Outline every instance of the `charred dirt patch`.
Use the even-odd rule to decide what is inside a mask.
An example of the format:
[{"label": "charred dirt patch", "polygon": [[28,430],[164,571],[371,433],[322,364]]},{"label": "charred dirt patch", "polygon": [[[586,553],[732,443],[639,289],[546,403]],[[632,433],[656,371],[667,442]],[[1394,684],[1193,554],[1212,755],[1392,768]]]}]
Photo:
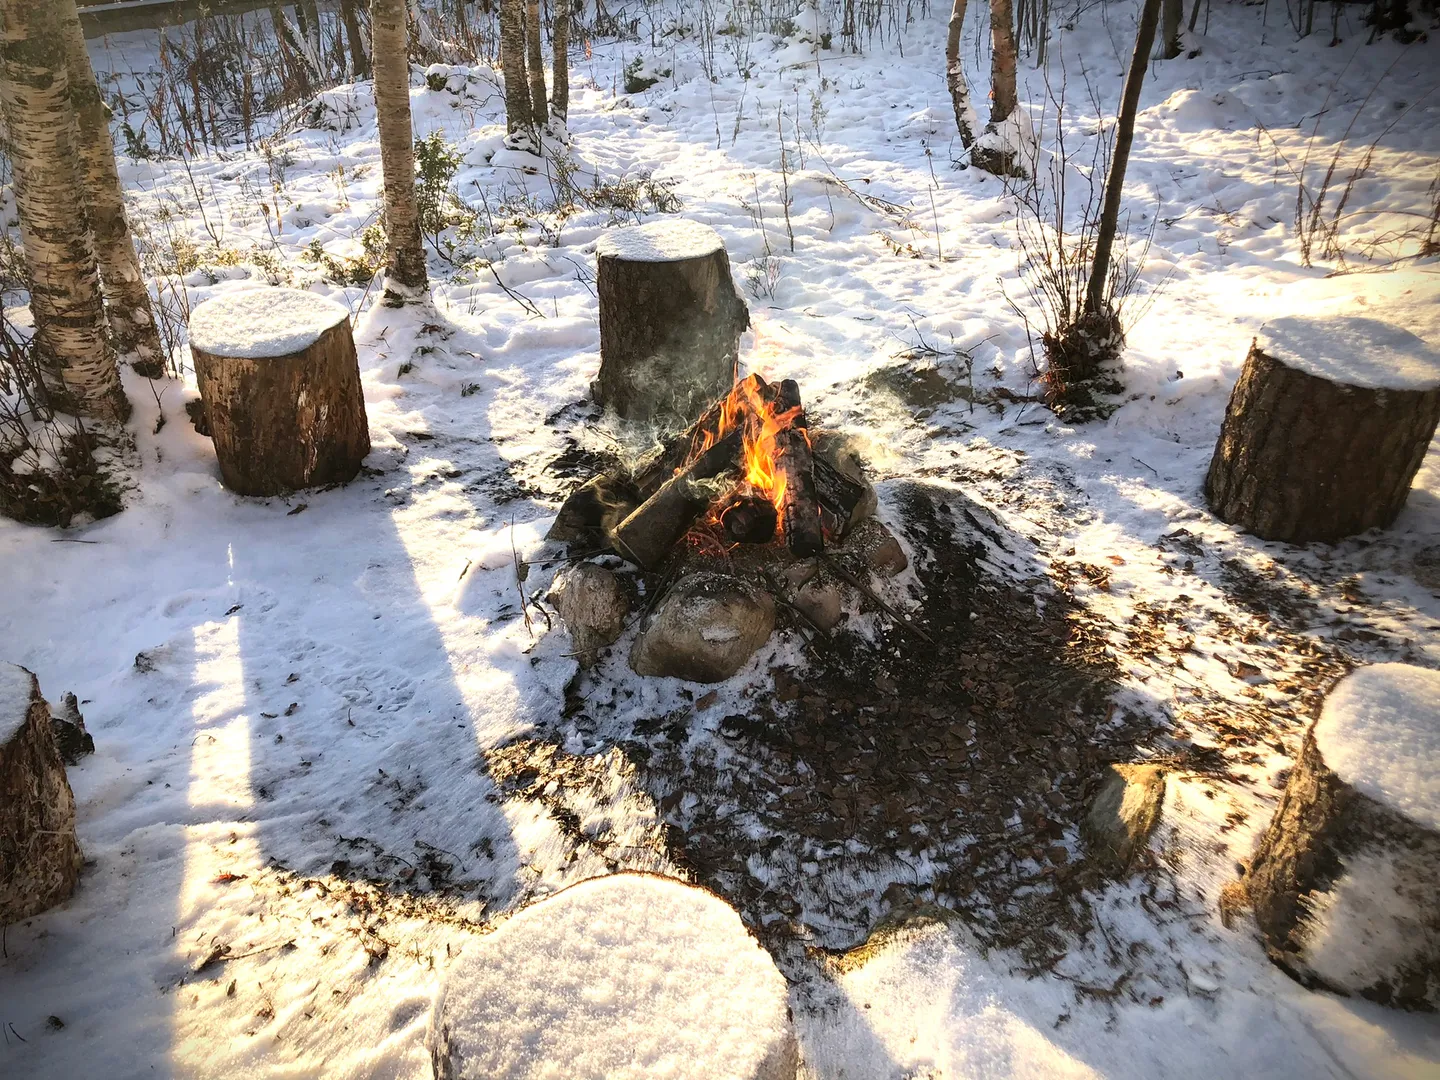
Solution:
[{"label": "charred dirt patch", "polygon": [[991,576],[981,566],[986,544],[962,496],[951,490],[912,484],[902,487],[896,502],[917,557],[917,603],[910,628],[884,620],[874,641],[848,633],[813,639],[809,666],[771,671],[775,688],[746,713],[723,716],[715,740],[692,740],[693,715],[666,715],[636,726],[624,749],[641,764],[644,782],[665,815],[674,857],[702,882],[728,898],[772,946],[798,940],[830,949],[852,945],[895,906],[923,901],[959,911],[990,943],[1061,947],[1044,937],[1063,908],[1071,925],[1084,920],[1076,910],[1086,871],[1074,856],[1088,782],[1110,761],[1128,760],[1152,730],[1151,721],[1116,709],[1113,661],[1074,605],[1037,582],[1020,585]]}]

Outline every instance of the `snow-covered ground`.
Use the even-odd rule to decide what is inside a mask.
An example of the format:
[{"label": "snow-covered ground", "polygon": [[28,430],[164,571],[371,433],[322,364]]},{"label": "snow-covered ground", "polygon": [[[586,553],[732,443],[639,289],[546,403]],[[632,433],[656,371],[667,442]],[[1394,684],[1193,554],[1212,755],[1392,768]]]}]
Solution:
[{"label": "snow-covered ground", "polygon": [[[865,442],[887,507],[898,484],[918,476],[986,506],[1025,554],[994,571],[1075,601],[1118,665],[1117,709],[1163,726],[1153,751],[1174,764],[1160,831],[1167,881],[1113,885],[1089,896],[1101,928],[1052,971],[1026,979],[1018,958],[955,927],[903,933],[863,966],[831,970],[819,952],[785,957],[805,1065],[814,1077],[1437,1076],[1440,1068],[1436,1021],[1303,990],[1270,965],[1245,921],[1221,925],[1217,897],[1272,812],[1279,774],[1325,689],[1349,666],[1383,660],[1440,666],[1440,458],[1432,451],[1394,528],[1327,547],[1293,548],[1251,540],[1207,515],[1200,487],[1230,389],[1252,338],[1270,317],[1362,313],[1393,321],[1440,347],[1440,262],[1410,259],[1379,269],[1356,254],[1423,214],[1440,155],[1440,43],[1364,45],[1364,27],[1303,40],[1264,6],[1216,4],[1196,56],[1151,64],[1125,192],[1138,229],[1156,228],[1123,370],[1126,400],[1107,420],[1069,426],[1039,404],[1027,329],[1005,296],[1027,311],[1013,200],[995,177],[964,169],[943,76],[944,13],[933,13],[855,55],[784,37],[661,35],[662,47],[596,40],[573,63],[568,156],[580,187],[654,172],[693,218],[719,230],[752,309],[743,362],[769,376],[797,378],[812,416]],[[379,154],[368,84],[326,92],[316,126],[277,133],[251,152],[121,163],[140,234],[157,251],[188,240],[187,302],[288,280],[352,309],[375,451],[349,487],[265,501],[230,496],[182,408],[194,385],[127,377],[142,468],[123,514],[64,534],[0,522],[0,657],[32,668],[49,698],[76,691],[98,750],[71,771],[87,868],[70,903],[6,931],[0,967],[0,1074],[19,1076],[428,1076],[427,1009],[450,962],[496,919],[566,884],[626,867],[675,874],[664,823],[685,826],[686,802],[661,810],[617,745],[639,719],[683,715],[692,751],[721,746],[720,720],[770,688],[770,665],[801,658],[795,641],[775,641],[702,712],[679,684],[629,680],[605,724],[581,730],[565,712],[569,642],[525,609],[515,563],[537,552],[550,516],[601,439],[586,398],[598,361],[593,247],[605,228],[638,215],[581,206],[562,218],[559,167],[505,150],[497,75],[480,67],[412,81],[417,136],[438,131],[464,155],[453,187],[477,214],[466,270],[432,258],[433,307],[386,308],[371,289],[325,282],[316,255],[355,256],[378,211]],[[1053,34],[1045,69],[1021,61],[1022,97],[1036,112],[1067,75],[1067,136],[1087,164],[1097,124],[1082,81],[1113,111],[1133,38],[1134,4],[1092,6]],[[1356,112],[1352,156],[1385,131],[1351,205],[1391,212],[1352,219],[1343,235],[1355,273],[1336,276],[1333,257],[1300,265],[1292,167],[1316,183]],[[91,44],[101,71],[144,72],[154,37],[138,32]],[[848,896],[903,878],[873,862],[821,882]],[[895,368],[934,366],[949,392],[907,403]],[[802,904],[798,932],[825,949],[848,945]],[[973,10],[963,50],[979,87],[984,14]],[[637,56],[659,84],[624,96],[622,72]],[[538,791],[518,780],[528,769],[566,781]],[[554,566],[534,565],[523,595],[541,592]]]}]

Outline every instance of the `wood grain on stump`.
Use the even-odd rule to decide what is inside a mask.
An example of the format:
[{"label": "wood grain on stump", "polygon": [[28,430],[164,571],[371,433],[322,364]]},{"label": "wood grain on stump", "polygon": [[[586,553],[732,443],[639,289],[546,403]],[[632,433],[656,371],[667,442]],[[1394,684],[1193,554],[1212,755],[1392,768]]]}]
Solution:
[{"label": "wood grain on stump", "polygon": [[684,220],[664,220],[605,232],[598,245],[597,285],[601,339],[601,366],[592,388],[596,401],[626,419],[681,427],[696,419],[705,408],[729,390],[735,378],[740,335],[749,325],[748,309],[733,283],[728,256],[718,233],[707,226]]},{"label": "wood grain on stump", "polygon": [[1440,672],[1396,663],[1362,668],[1338,684],[1304,742],[1276,812],[1241,883],[1272,960],[1306,984],[1364,996],[1382,1003],[1426,1010],[1440,1007],[1440,758]]},{"label": "wood grain on stump", "polygon": [[1205,483],[1205,494],[1215,515],[1262,539],[1299,543],[1333,540],[1392,523],[1402,508],[1440,419],[1440,357],[1408,331],[1368,318],[1331,317],[1274,319],[1252,345],[1230,401]]},{"label": "wood grain on stump", "polygon": [[308,487],[347,482],[354,477],[371,447],[357,360],[347,309],[316,294],[290,289],[259,289],[213,299],[198,306],[190,319],[190,341],[199,386],[225,487],[244,495],[277,495]]},{"label": "wood grain on stump", "polygon": [[34,915],[68,899],[77,882],[81,858],[76,836],[74,800],[51,727],[49,711],[33,673],[15,665],[0,662],[0,927]]}]

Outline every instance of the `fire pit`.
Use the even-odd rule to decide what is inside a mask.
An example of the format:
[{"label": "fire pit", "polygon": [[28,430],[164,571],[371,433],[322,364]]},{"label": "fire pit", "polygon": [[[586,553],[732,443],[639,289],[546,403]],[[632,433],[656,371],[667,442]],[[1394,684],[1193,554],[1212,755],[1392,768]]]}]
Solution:
[{"label": "fire pit", "polygon": [[[635,458],[591,479],[568,498],[549,533],[577,558],[616,555],[639,570],[649,599],[648,620],[630,655],[635,671],[714,683],[734,674],[770,635],[777,601],[812,633],[828,633],[842,617],[844,593],[867,588],[855,572],[898,573],[907,563],[899,543],[873,518],[876,496],[849,441],[835,433],[811,429],[795,380],[771,382],[755,372],[740,379],[693,423]],[[617,638],[626,613],[615,610],[625,596],[592,563],[582,562],[558,574],[550,595],[587,662],[596,656],[596,626],[603,624],[610,643]],[[851,568],[836,564],[828,553],[849,554]]]}]

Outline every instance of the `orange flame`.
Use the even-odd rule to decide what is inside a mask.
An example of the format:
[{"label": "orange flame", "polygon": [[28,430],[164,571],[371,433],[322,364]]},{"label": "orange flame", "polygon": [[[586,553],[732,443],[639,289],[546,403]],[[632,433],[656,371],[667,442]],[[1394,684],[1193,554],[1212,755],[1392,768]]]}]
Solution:
[{"label": "orange flame", "polygon": [[757,390],[757,380],[747,379],[737,382],[721,405],[719,422],[714,429],[700,432],[691,453],[692,460],[735,430],[742,430],[742,457],[743,481],[753,493],[768,498],[778,509],[782,508],[785,490],[785,477],[776,467],[776,436],[791,426],[800,410],[796,408],[779,411]]}]

